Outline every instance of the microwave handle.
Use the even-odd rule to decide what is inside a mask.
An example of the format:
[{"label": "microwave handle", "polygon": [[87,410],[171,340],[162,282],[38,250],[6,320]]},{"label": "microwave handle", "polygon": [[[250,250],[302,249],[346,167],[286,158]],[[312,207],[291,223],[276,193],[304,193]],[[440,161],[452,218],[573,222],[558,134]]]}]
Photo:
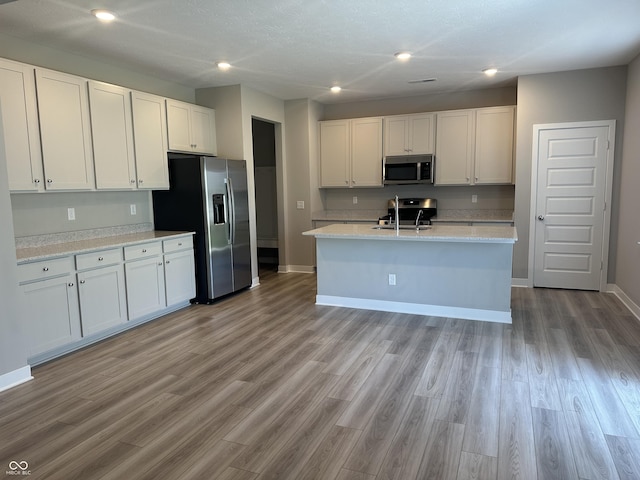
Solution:
[{"label": "microwave handle", "polygon": [[430,168],[430,175],[431,183],[434,184],[435,184],[435,156],[432,156]]}]

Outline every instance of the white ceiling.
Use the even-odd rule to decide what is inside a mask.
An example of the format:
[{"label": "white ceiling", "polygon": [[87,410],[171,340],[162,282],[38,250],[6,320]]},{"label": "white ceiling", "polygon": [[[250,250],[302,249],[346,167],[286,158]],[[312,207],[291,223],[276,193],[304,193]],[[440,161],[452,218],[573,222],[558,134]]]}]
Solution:
[{"label": "white ceiling", "polygon": [[[513,85],[520,75],[626,64],[640,52],[640,0],[190,0],[0,0],[0,33],[92,58],[194,88],[236,84],[240,83],[283,99],[309,98],[328,103]],[[107,8],[117,14],[118,20],[106,26],[89,14],[92,8]],[[405,50],[413,53],[413,59],[401,64],[392,54]],[[491,79],[479,73],[488,66],[497,66],[501,71]],[[224,59],[234,65],[228,72],[221,72],[213,64]],[[412,84],[407,82],[436,76],[437,82]],[[344,87],[338,96],[327,91],[334,83]]]}]

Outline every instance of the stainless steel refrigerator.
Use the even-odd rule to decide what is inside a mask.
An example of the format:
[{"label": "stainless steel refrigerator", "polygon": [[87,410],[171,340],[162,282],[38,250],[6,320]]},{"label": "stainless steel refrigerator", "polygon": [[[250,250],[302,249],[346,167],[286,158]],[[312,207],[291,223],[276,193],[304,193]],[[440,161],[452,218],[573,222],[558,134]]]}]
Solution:
[{"label": "stainless steel refrigerator", "polygon": [[153,192],[153,208],[155,228],[159,230],[184,230],[196,232],[194,240],[196,267],[196,302],[205,303],[249,286],[252,282],[249,225],[247,169],[245,160],[231,160],[214,157],[179,154],[169,154],[169,170],[170,190]]}]

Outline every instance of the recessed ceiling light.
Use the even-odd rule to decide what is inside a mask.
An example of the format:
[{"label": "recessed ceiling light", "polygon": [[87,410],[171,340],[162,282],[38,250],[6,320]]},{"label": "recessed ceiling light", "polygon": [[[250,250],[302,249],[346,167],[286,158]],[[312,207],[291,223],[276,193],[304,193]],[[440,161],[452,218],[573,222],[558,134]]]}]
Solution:
[{"label": "recessed ceiling light", "polygon": [[497,68],[491,67],[492,68],[487,68],[481,71],[486,75],[489,76],[493,76],[498,72]]},{"label": "recessed ceiling light", "polygon": [[91,10],[91,14],[93,15],[100,20],[104,22],[110,22],[114,20],[115,19],[115,15],[111,12],[103,9],[93,9],[95,10]]},{"label": "recessed ceiling light", "polygon": [[332,93],[339,93],[342,89],[341,87],[336,85],[337,86],[332,86],[330,90],[331,90]]},{"label": "recessed ceiling light", "polygon": [[217,65],[218,68],[222,70],[227,70],[232,67],[231,66],[228,62],[218,62]]},{"label": "recessed ceiling light", "polygon": [[400,60],[408,60],[410,57],[411,59],[411,53],[407,52],[398,52],[394,54],[395,57]]}]

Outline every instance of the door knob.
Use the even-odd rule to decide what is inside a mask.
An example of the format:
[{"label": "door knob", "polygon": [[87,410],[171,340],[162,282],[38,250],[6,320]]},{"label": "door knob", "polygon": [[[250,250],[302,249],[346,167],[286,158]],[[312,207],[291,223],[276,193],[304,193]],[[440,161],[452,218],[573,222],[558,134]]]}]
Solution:
[{"label": "door knob", "polygon": [[538,215],[537,219],[541,221],[545,219],[544,215]]}]

